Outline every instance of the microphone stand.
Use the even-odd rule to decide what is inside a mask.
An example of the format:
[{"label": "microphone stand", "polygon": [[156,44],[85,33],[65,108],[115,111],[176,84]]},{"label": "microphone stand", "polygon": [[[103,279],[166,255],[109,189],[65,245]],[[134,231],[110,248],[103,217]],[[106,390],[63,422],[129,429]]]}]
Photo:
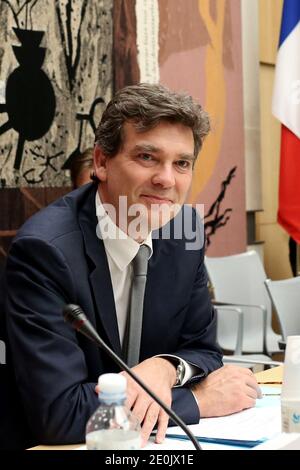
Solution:
[{"label": "microphone stand", "polygon": [[131,378],[141,386],[151,397],[155,401],[159,404],[172,420],[174,422],[183,430],[192,442],[196,450],[203,450],[196,438],[190,430],[177,414],[170,408],[153,392],[147,386],[119,357],[102,339],[98,334],[83,312],[80,306],[69,304],[64,307],[63,312],[64,320],[72,325],[72,327],[96,343],[101,348],[118,364],[121,369],[126,371]]}]

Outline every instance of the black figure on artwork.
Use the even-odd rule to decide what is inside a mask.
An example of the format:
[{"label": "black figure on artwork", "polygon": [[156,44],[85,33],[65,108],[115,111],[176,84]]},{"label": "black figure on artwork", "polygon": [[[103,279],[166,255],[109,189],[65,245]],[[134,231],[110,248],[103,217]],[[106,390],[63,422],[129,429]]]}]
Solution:
[{"label": "black figure on artwork", "polygon": [[221,203],[224,199],[226,190],[232,179],[235,175],[237,167],[233,167],[229,172],[225,180],[221,184],[221,190],[217,198],[210,208],[207,214],[205,214],[204,219],[205,223],[204,223],[206,238],[206,248],[211,244],[211,238],[216,232],[219,228],[225,226],[229,220],[233,208],[227,208],[222,212],[220,212],[220,207]]},{"label": "black figure on artwork", "polygon": [[51,83],[48,77],[41,68],[45,57],[46,49],[39,45],[45,32],[17,28],[13,28],[14,31],[22,46],[12,46],[14,53],[19,65],[8,77],[6,88],[6,103],[0,105],[0,112],[6,112],[9,120],[0,127],[0,135],[12,128],[19,133],[19,137],[14,165],[14,169],[19,170],[22,160],[24,141],[33,141],[39,139],[47,133],[53,121],[55,113],[56,103],[54,91]]}]

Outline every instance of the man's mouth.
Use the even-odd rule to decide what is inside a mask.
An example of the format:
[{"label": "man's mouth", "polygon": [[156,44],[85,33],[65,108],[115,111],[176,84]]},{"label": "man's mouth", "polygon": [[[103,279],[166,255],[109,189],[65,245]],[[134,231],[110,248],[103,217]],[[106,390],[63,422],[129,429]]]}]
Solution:
[{"label": "man's mouth", "polygon": [[149,202],[153,204],[169,204],[167,205],[173,204],[173,200],[170,199],[162,196],[160,196],[149,194],[141,194],[141,197],[145,199]]}]

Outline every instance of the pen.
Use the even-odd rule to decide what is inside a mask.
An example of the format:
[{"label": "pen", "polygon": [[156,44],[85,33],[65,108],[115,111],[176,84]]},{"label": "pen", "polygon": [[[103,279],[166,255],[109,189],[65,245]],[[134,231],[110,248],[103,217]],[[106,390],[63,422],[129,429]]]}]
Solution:
[{"label": "pen", "polygon": [[[237,439],[217,438],[213,438],[201,436],[195,436],[198,441],[205,443],[217,444],[230,445],[240,447],[251,448],[256,446],[264,442],[264,439],[258,440],[241,440]],[[189,440],[188,436],[176,434],[166,434],[166,438],[181,440]]]},{"label": "pen", "polygon": [[282,381],[269,381],[265,382],[258,382],[258,384],[263,385],[282,385]]}]

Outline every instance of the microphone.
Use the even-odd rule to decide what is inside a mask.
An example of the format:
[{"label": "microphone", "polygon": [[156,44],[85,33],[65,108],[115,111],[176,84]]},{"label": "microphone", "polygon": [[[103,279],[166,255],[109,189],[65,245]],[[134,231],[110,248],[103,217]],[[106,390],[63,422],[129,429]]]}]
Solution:
[{"label": "microphone", "polygon": [[155,401],[159,404],[168,415],[172,421],[178,425],[182,429],[192,442],[196,450],[203,450],[196,438],[190,430],[177,414],[170,408],[152,391],[148,387],[121,359],[101,338],[87,318],[80,306],[72,304],[67,304],[63,309],[64,321],[70,323],[72,327],[96,343],[100,347],[118,364],[121,369],[126,371],[131,378],[141,386],[151,397]]}]

